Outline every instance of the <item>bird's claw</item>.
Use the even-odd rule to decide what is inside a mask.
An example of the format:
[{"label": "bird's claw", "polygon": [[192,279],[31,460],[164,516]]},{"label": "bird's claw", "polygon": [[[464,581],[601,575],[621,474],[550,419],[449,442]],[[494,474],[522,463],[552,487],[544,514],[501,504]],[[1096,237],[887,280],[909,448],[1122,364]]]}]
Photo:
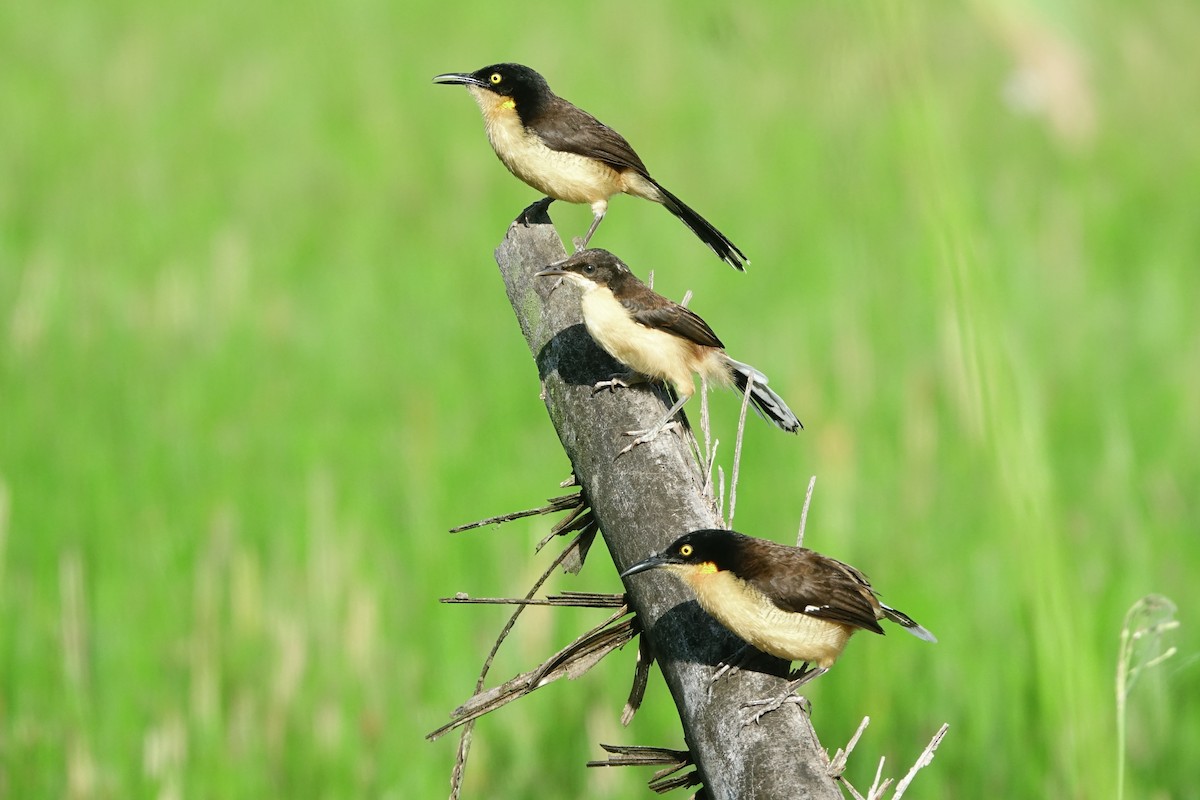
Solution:
[{"label": "bird's claw", "polygon": [[714,685],[723,677],[732,678],[740,671],[741,667],[749,658],[751,649],[750,645],[743,645],[727,660],[721,661],[709,682],[708,691],[710,698]]},{"label": "bird's claw", "polygon": [[740,666],[736,663],[728,663],[722,662],[714,673],[709,683],[715,683],[721,678],[727,674],[732,679],[740,670]]},{"label": "bird's claw", "polygon": [[615,392],[617,388],[628,388],[630,385],[625,378],[619,375],[613,375],[610,379],[598,382],[593,385],[593,395],[607,388],[611,392]]},{"label": "bird's claw", "polygon": [[711,699],[713,689],[717,682],[723,677],[727,676],[731,679],[741,668],[736,664],[722,662],[709,681],[708,690],[708,694]]},{"label": "bird's claw", "polygon": [[677,430],[681,429],[680,423],[676,421],[672,421],[661,426],[646,430],[640,430],[626,431],[625,435],[638,437],[618,453],[618,457],[630,451],[637,446],[643,444],[653,441],[662,433],[668,430]]},{"label": "bird's claw", "polygon": [[779,708],[785,703],[794,702],[800,705],[803,712],[811,716],[811,703],[805,696],[795,694],[796,690],[800,687],[826,672],[828,668],[818,667],[811,667],[806,662],[801,668],[790,673],[785,691],[775,698],[747,702],[743,707],[765,706],[762,710],[754,712],[745,724],[758,723],[763,716]]},{"label": "bird's claw", "polygon": [[805,696],[794,694],[790,692],[773,699],[752,701],[743,704],[743,708],[751,708],[757,706],[765,706],[760,710],[754,711],[743,724],[743,727],[760,723],[761,718],[788,703],[795,703],[801,707],[801,711],[807,715],[811,716],[811,703]]}]

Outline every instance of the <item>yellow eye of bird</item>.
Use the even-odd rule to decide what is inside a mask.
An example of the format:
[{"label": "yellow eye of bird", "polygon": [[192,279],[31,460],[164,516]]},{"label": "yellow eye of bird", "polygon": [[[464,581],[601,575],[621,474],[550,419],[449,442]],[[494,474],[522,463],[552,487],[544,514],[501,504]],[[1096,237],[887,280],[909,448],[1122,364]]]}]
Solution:
[{"label": "yellow eye of bird", "polygon": [[685,544],[680,548],[680,552],[681,556],[685,557],[690,557],[694,551],[693,546],[689,544]]},{"label": "yellow eye of bird", "polygon": [[493,85],[497,85],[501,83],[503,79],[502,75],[499,72],[491,74],[489,80]]}]

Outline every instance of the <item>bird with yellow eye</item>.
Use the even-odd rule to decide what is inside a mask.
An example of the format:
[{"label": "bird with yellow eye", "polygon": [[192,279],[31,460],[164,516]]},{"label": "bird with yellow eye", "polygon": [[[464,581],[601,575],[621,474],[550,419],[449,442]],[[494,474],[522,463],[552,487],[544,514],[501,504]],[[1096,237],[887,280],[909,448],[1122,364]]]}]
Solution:
[{"label": "bird with yellow eye", "polygon": [[553,93],[545,79],[530,67],[513,63],[499,63],[468,73],[444,73],[433,78],[435,83],[466,86],[480,108],[491,147],[511,173],[551,199],[592,206],[593,221],[586,235],[576,241],[576,251],[585,249],[605,215],[610,197],[623,193],[662,204],[724,261],[741,271],[749,259],[723,233],[652,178],[642,160],[622,135],[581,109]]},{"label": "bird with yellow eye", "polygon": [[793,662],[804,662],[794,674],[785,694],[754,718],[776,708],[799,686],[832,668],[852,635],[860,629],[883,635],[882,620],[892,621],[923,641],[936,642],[935,636],[904,613],[880,602],[866,576],[854,567],[806,548],[785,545],[727,530],[703,528],[683,535],[663,551],[631,566],[621,574],[622,579],[659,567],[679,575],[695,594],[700,606],[730,631],[760,651]]}]

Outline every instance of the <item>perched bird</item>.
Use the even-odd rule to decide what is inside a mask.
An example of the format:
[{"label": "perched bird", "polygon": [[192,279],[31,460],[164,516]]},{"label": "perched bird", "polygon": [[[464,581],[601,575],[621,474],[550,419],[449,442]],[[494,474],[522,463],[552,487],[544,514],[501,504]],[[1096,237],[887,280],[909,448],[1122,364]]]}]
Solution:
[{"label": "perched bird", "polygon": [[598,383],[596,388],[626,386],[638,380],[654,379],[667,383],[679,398],[660,421],[647,430],[628,432],[639,437],[630,447],[654,439],[695,392],[692,374],[697,372],[706,383],[722,386],[735,386],[744,393],[749,385],[750,399],[760,414],[785,431],[795,431],[803,426],[779,395],[768,387],[766,376],[751,366],[732,359],[725,352],[723,344],[703,319],[687,308],[654,292],[633,274],[621,260],[606,250],[589,248],[538,272],[537,276],[559,276],[582,288],[581,308],[586,329],[599,346],[632,370],[633,374]]},{"label": "perched bird", "polygon": [[[679,575],[694,592],[701,607],[733,633],[758,650],[791,661],[804,662],[805,666],[794,674],[785,697],[799,685],[829,669],[843,651],[851,635],[860,629],[883,635],[880,620],[888,619],[924,641],[936,642],[936,637],[905,614],[880,602],[866,577],[853,567],[806,548],[784,545],[724,529],[695,530],[679,538],[661,554],[649,557],[622,572],[622,578],[661,566]],[[816,665],[816,670],[806,670],[808,664]]]},{"label": "perched bird", "polygon": [[675,215],[723,260],[740,271],[748,261],[742,251],[710,223],[652,178],[639,156],[620,134],[554,93],[540,73],[520,64],[504,63],[487,66],[471,73],[449,73],[435,76],[434,83],[465,85],[481,109],[490,143],[497,155],[514,176],[553,199],[592,206],[593,222],[576,250],[584,250],[606,212],[609,198],[621,192],[662,204]]}]

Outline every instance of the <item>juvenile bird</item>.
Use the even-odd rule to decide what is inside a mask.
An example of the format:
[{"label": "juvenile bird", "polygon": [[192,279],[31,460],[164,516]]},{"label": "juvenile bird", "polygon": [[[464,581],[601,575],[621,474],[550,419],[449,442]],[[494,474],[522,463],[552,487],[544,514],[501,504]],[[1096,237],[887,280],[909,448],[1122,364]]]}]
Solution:
[{"label": "juvenile bird", "polygon": [[606,213],[609,199],[620,192],[664,205],[722,259],[738,270],[744,270],[745,254],[720,231],[651,177],[645,165],[623,136],[588,113],[553,93],[544,78],[531,68],[513,62],[490,65],[470,73],[448,73],[435,76],[434,83],[465,85],[481,109],[489,141],[500,159],[513,175],[553,199],[592,206],[593,222],[576,249],[584,250]]},{"label": "juvenile bird", "polygon": [[[860,629],[883,635],[879,621],[886,619],[901,625],[906,631],[926,641],[936,642],[934,635],[905,614],[880,602],[866,577],[856,568],[806,548],[789,546],[727,530],[707,529],[693,531],[680,537],[661,554],[647,558],[622,572],[622,578],[661,566],[679,575],[695,594],[700,606],[729,630],[760,651],[788,660],[803,662],[804,666],[792,675],[785,697],[801,684],[828,670],[841,654],[851,635]],[[771,708],[783,703],[782,697]]]},{"label": "juvenile bird", "polygon": [[779,395],[769,388],[766,376],[751,366],[728,357],[721,342],[705,321],[692,311],[654,292],[634,275],[622,261],[604,249],[587,249],[540,271],[535,275],[563,277],[582,288],[581,309],[586,329],[599,346],[633,371],[630,375],[597,384],[597,388],[623,386],[638,380],[661,380],[673,388],[679,398],[661,420],[647,430],[628,432],[639,437],[630,447],[652,440],[660,433],[695,392],[692,374],[697,372],[707,384],[734,386],[744,393],[750,385],[750,399],[759,413],[783,430],[793,432],[803,426]]}]

